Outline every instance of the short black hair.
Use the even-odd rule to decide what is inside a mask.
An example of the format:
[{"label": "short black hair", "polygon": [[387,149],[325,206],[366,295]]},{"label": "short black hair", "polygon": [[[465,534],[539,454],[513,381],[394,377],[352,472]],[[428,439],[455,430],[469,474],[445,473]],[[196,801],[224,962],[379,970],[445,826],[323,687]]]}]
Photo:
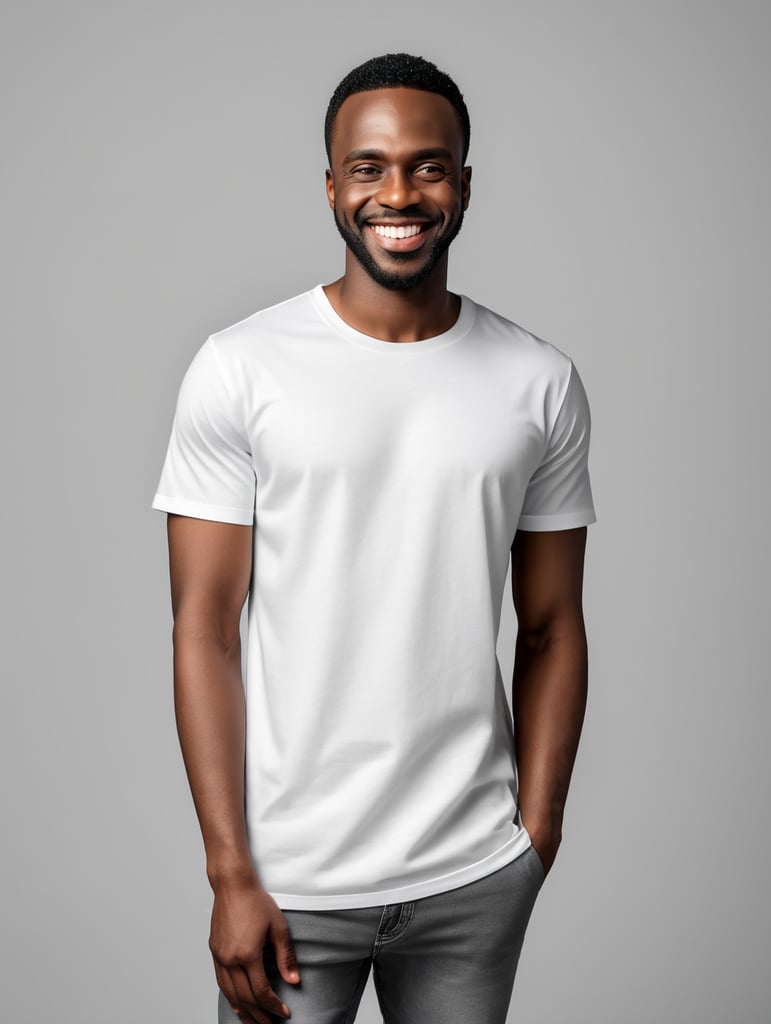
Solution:
[{"label": "short black hair", "polygon": [[467,107],[459,89],[451,77],[423,57],[402,53],[374,57],[355,68],[344,77],[335,90],[328,105],[324,129],[326,152],[331,165],[331,144],[334,122],[342,104],[347,97],[355,93],[386,88],[405,87],[435,93],[444,97],[451,103],[457,114],[463,137],[463,159],[465,163],[470,143],[470,122]]}]

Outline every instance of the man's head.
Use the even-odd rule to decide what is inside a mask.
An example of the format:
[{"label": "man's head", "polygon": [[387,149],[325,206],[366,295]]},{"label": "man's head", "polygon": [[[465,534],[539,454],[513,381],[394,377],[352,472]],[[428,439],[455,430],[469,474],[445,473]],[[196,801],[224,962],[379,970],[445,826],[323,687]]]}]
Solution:
[{"label": "man's head", "polygon": [[325,137],[330,164],[327,174],[327,191],[337,227],[358,264],[382,287],[401,290],[415,287],[430,276],[460,229],[469,197],[471,170],[464,166],[470,138],[468,112],[458,88],[449,77],[423,58],[402,54],[391,54],[368,61],[348,74],[334,92],[327,111]]}]

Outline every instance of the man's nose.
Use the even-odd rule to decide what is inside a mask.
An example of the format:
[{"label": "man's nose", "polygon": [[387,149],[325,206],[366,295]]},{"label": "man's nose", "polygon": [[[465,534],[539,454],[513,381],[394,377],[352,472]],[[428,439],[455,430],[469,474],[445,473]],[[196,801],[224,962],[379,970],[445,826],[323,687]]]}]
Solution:
[{"label": "man's nose", "polygon": [[420,190],[416,188],[411,176],[407,173],[398,169],[393,169],[386,174],[376,197],[377,201],[383,206],[400,209],[419,204],[421,200]]}]

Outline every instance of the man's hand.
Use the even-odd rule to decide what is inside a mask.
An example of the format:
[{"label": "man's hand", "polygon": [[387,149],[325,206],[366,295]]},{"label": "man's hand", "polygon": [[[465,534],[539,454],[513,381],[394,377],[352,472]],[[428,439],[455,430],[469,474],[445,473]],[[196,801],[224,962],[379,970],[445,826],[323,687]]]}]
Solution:
[{"label": "man's hand", "polygon": [[286,1018],[291,1016],[289,1009],[274,992],[266,975],[263,959],[265,946],[272,943],[281,977],[290,984],[297,984],[300,978],[289,929],[285,919],[272,897],[256,883],[216,886],[211,926],[210,947],[214,960],[216,978],[221,990],[240,1020],[258,1024],[272,1024],[275,1016]]}]

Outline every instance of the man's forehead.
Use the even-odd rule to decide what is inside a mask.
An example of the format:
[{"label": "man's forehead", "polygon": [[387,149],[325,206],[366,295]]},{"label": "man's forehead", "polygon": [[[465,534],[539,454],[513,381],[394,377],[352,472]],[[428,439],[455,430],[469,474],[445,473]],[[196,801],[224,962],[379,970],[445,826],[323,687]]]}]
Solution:
[{"label": "man's forehead", "polygon": [[332,138],[333,149],[343,148],[344,154],[353,149],[374,148],[389,142],[406,141],[426,147],[441,146],[453,149],[462,147],[462,130],[456,113],[450,101],[436,93],[400,86],[358,92],[347,97],[341,105],[335,120]]}]

